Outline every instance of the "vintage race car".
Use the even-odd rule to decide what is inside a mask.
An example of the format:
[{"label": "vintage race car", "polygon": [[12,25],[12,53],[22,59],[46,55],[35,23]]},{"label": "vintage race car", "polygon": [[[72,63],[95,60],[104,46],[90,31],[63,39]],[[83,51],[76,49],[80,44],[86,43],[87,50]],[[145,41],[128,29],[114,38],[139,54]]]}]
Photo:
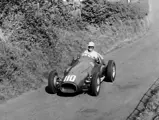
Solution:
[{"label": "vintage race car", "polygon": [[87,56],[80,56],[80,58],[78,58],[72,61],[71,65],[65,70],[64,75],[62,78],[59,77],[57,72],[56,71],[56,70],[50,72],[48,79],[48,87],[51,92],[55,93],[59,92],[66,93],[71,93],[84,92],[88,92],[92,94],[90,95],[97,96],[99,95],[101,83],[104,81],[107,82],[112,82],[115,80],[116,74],[116,66],[114,61],[113,60],[109,60],[107,64],[108,65],[105,65],[101,62],[102,60],[97,61]]}]

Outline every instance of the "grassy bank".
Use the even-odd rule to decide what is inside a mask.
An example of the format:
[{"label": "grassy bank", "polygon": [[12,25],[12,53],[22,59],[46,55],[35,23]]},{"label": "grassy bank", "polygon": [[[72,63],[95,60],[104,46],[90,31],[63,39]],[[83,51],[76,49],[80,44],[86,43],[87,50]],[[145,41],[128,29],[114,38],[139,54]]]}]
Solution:
[{"label": "grassy bank", "polygon": [[142,98],[139,103],[135,109],[132,113],[127,120],[158,120],[159,118],[159,88],[158,79],[155,84],[154,82],[154,84],[145,94]]},{"label": "grassy bank", "polygon": [[0,3],[1,15],[0,21],[3,34],[6,38],[2,37],[0,43],[0,95],[2,100],[6,100],[19,95],[30,90],[36,89],[40,87],[45,83],[44,81],[51,69],[57,69],[61,73],[63,72],[72,58],[74,56],[80,53],[85,49],[88,42],[93,40],[97,45],[96,49],[101,53],[105,55],[109,49],[116,45],[124,40],[132,40],[132,39],[142,35],[147,31],[147,27],[146,20],[144,19],[147,14],[147,8],[140,10],[141,6],[133,4],[128,5],[117,2],[113,3],[102,1],[89,0],[83,3],[84,5],[81,12],[81,16],[76,15],[72,12],[73,8],[70,6],[65,6],[61,3],[51,3],[45,0],[45,1],[39,3],[30,1],[20,0],[15,2],[10,0],[10,2],[6,1]]}]

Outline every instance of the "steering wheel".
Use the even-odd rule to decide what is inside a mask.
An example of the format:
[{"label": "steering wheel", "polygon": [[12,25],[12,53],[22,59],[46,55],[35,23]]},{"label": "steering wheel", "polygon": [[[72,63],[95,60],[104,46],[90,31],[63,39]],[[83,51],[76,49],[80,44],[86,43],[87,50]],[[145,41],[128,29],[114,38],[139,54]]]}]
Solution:
[{"label": "steering wheel", "polygon": [[97,59],[95,59],[95,63],[100,64],[100,62],[99,58]]}]

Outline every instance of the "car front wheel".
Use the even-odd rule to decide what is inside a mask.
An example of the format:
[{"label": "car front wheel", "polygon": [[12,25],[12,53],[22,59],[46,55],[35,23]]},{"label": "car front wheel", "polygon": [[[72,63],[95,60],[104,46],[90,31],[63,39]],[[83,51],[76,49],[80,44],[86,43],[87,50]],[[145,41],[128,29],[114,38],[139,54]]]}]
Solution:
[{"label": "car front wheel", "polygon": [[49,75],[48,82],[48,87],[50,92],[53,93],[57,93],[57,85],[58,73],[55,71],[51,71]]},{"label": "car front wheel", "polygon": [[90,92],[91,90],[91,95],[96,96],[98,96],[100,91],[101,83],[100,78],[98,74],[95,74],[92,79],[91,82],[91,87],[90,85],[91,89]]}]

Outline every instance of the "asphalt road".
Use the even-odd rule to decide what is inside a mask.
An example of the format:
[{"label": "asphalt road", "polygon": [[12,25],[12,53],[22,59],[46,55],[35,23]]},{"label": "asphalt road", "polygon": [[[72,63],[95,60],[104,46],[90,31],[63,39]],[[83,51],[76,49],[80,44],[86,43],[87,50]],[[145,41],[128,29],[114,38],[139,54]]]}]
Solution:
[{"label": "asphalt road", "polygon": [[159,78],[159,22],[158,24],[159,18],[159,8],[157,8],[159,4],[159,0],[150,0],[151,6],[151,13],[150,18],[152,26],[150,31],[147,35],[137,42],[127,46],[127,47],[118,50],[108,54],[108,55],[104,57],[108,60],[108,59],[112,59],[116,61],[117,67],[117,73],[116,80],[113,84],[107,83],[102,84],[101,94],[97,97],[92,97],[86,94],[82,94],[74,97],[64,97],[55,95],[51,95],[45,92],[45,88],[42,88],[37,91],[25,94],[15,99],[11,100],[4,104],[0,105],[0,120],[126,120],[127,116],[131,113],[136,106],[140,99],[147,90],[156,79]]}]

